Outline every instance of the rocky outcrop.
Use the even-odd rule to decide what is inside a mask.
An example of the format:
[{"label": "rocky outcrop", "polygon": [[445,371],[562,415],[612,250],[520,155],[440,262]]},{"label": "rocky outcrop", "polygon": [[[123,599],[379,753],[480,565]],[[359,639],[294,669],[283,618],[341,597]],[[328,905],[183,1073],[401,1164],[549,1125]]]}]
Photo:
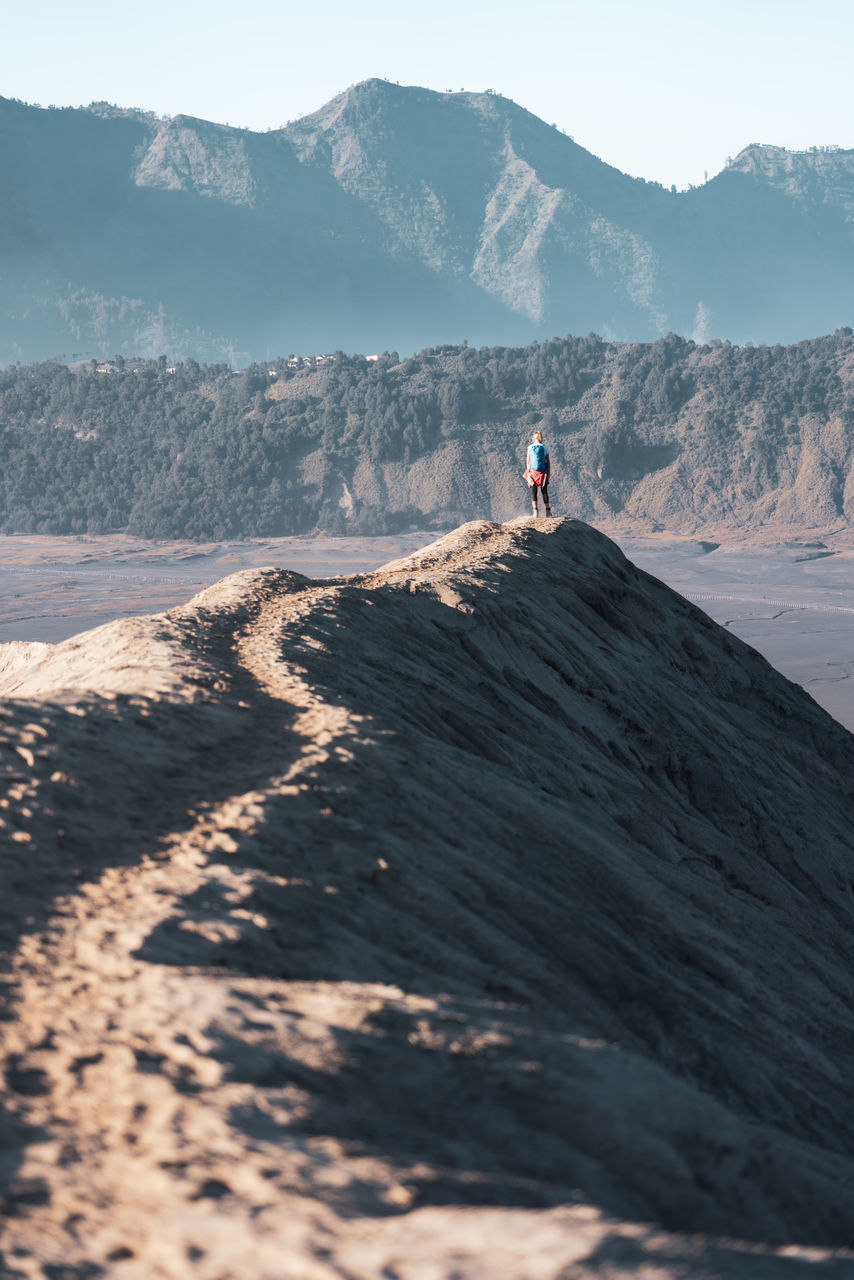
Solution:
[{"label": "rocky outcrop", "polygon": [[196,191],[227,203],[251,207],[255,204],[256,182],[251,170],[245,139],[239,131],[183,117],[177,117],[168,121],[152,140],[135,171],[136,186],[176,191]]}]

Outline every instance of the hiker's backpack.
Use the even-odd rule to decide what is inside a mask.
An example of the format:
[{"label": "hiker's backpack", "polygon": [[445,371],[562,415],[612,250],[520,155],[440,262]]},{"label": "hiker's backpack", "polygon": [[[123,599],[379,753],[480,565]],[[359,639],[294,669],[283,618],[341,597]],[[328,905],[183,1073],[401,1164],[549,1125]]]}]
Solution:
[{"label": "hiker's backpack", "polygon": [[530,469],[536,471],[545,471],[545,466],[546,452],[545,447],[542,443],[532,443],[529,448]]}]

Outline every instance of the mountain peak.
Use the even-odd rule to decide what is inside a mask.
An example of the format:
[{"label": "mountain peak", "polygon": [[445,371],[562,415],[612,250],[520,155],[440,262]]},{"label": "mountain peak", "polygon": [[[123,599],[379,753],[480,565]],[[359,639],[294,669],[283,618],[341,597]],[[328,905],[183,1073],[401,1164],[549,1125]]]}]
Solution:
[{"label": "mountain peak", "polygon": [[148,124],[162,124],[168,122],[169,116],[159,114],[153,111],[140,108],[125,108],[103,100],[90,102],[84,109],[89,114],[101,119],[129,119]]},{"label": "mountain peak", "polygon": [[727,168],[745,171],[761,170],[766,173],[781,169],[791,171],[796,168],[823,168],[841,165],[849,167],[854,159],[854,150],[847,150],[835,145],[815,146],[799,151],[775,144],[750,143],[740,151],[730,163]]},{"label": "mountain peak", "polygon": [[511,110],[537,120],[511,100],[492,90],[472,91],[461,89],[436,90],[416,85],[407,85],[376,77],[354,84],[309,115],[291,123],[289,130],[323,126],[342,117],[370,121],[376,114],[389,110],[408,112],[412,114],[440,110],[449,106],[494,114],[499,111]]}]

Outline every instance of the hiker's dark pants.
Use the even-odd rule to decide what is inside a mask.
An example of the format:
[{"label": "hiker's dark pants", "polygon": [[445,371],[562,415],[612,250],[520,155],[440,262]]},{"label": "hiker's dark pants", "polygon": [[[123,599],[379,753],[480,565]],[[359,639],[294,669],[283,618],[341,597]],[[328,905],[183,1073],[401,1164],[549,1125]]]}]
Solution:
[{"label": "hiker's dark pants", "polygon": [[542,495],[543,501],[546,508],[550,506],[548,487],[548,480],[541,486],[533,485],[530,489],[531,501],[536,508],[537,502],[538,494]]}]

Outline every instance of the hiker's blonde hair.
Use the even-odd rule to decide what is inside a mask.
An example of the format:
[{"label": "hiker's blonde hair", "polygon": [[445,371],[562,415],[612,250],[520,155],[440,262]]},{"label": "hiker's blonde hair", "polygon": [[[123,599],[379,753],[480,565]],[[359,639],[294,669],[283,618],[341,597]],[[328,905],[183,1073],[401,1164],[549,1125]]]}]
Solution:
[{"label": "hiker's blonde hair", "polygon": [[534,431],[532,439],[533,439],[533,442],[542,443],[542,433],[538,430]]}]

